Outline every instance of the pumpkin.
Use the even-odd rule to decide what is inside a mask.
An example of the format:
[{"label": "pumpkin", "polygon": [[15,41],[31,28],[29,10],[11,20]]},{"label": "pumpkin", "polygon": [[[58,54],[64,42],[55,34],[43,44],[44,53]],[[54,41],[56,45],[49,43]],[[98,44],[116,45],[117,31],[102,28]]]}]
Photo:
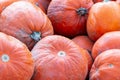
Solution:
[{"label": "pumpkin", "polygon": [[109,49],[120,49],[120,41],[119,43],[120,39],[120,31],[114,31],[112,32],[108,32],[106,33],[97,40],[94,44],[92,50],[92,56],[94,59],[102,52]]},{"label": "pumpkin", "polygon": [[53,33],[53,29],[52,25],[50,21],[43,11],[37,7],[33,5],[29,2],[25,1],[19,1],[15,2],[4,9],[1,14],[0,19],[0,31],[10,35],[13,36],[21,41],[26,44],[29,49],[31,50],[34,45],[40,40],[44,37],[50,35],[54,34]]},{"label": "pumpkin", "polygon": [[0,33],[0,72],[1,70],[0,75],[0,80],[30,80],[33,74],[34,70],[34,65],[32,56],[30,52],[26,46],[26,45],[22,43],[22,42],[15,38],[11,36],[5,34],[1,32]]},{"label": "pumpkin", "polygon": [[50,2],[52,1],[50,0],[32,0],[34,4],[35,4],[39,7],[47,14],[47,10]]},{"label": "pumpkin", "polygon": [[101,54],[97,56],[94,62],[90,72],[90,79],[88,80],[120,80],[120,49],[111,49],[106,51],[105,51],[101,53]]},{"label": "pumpkin", "polygon": [[52,36],[48,36],[39,41],[34,47],[31,52],[32,52],[33,57],[35,64],[35,71],[32,80],[85,80],[87,74],[88,68],[87,59],[84,54],[85,52],[85,50],[81,48],[77,45],[71,40],[65,37],[58,35],[50,35]]},{"label": "pumpkin", "polygon": [[62,35],[67,37],[72,38],[80,34],[86,34],[86,22],[88,14],[90,8],[93,4],[93,1],[91,0],[75,0],[77,1],[71,0],[63,0],[65,1],[57,0],[52,0],[48,8],[48,10],[47,14],[53,25],[53,27],[56,35],[57,34]]},{"label": "pumpkin", "polygon": [[73,38],[72,41],[74,41],[78,46],[79,44],[79,47],[83,48],[89,52],[85,52],[88,54],[85,54],[88,60],[88,68],[90,71],[93,61],[91,55],[91,54],[93,43],[88,37],[89,36],[77,36]]},{"label": "pumpkin", "polygon": [[111,1],[107,1],[109,2],[101,2],[94,4],[91,8],[89,12],[89,14],[87,22],[87,28],[88,36],[89,36],[91,40],[95,41],[103,35],[104,33],[112,31],[119,31],[120,29],[120,23],[119,25],[120,21],[120,14],[119,16],[120,10],[120,6],[117,2]]}]

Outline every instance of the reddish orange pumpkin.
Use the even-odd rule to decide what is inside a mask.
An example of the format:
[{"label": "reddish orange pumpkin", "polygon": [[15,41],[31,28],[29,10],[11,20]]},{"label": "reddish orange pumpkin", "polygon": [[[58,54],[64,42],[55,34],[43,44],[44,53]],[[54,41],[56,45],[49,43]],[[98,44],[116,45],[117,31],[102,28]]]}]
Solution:
[{"label": "reddish orange pumpkin", "polygon": [[120,39],[120,31],[112,31],[114,32],[110,32],[106,33],[97,40],[94,44],[92,51],[92,56],[94,59],[102,52],[109,49],[120,49],[120,41],[119,43]]},{"label": "reddish orange pumpkin", "polygon": [[98,56],[97,57],[95,60],[90,72],[90,79],[88,80],[120,80],[120,49],[111,49],[103,52]]},{"label": "reddish orange pumpkin", "polygon": [[0,32],[0,80],[30,80],[33,74],[34,70],[34,65],[32,56],[30,52],[26,46],[26,45],[21,42],[15,38],[11,36],[9,36],[5,34]]},{"label": "reddish orange pumpkin", "polygon": [[11,6],[6,7],[6,9],[2,11],[0,18],[0,31],[13,36],[15,37],[27,45],[30,50],[31,50],[33,46],[34,46],[36,42],[40,40],[42,38],[46,36],[54,34],[53,33],[53,28],[51,23],[47,16],[37,7],[26,1],[17,1],[10,5]]},{"label": "reddish orange pumpkin", "polygon": [[[85,54],[88,60],[88,68],[90,71],[93,61],[91,56],[92,47],[93,47],[93,42],[88,38],[88,36],[76,36],[75,38],[72,39],[76,44],[79,45],[79,47],[84,48],[86,50],[89,51],[84,54]],[[89,53],[88,52],[89,52]],[[87,54],[86,54],[87,53]]]},{"label": "reddish orange pumpkin", "polygon": [[31,52],[32,52],[34,60],[35,60],[35,72],[33,77],[32,80],[85,80],[85,78],[87,74],[88,69],[87,60],[85,56],[84,55],[85,50],[81,48],[77,45],[71,40],[67,38],[61,36],[55,35],[51,35],[53,36],[48,36],[44,38],[35,45]]},{"label": "reddish orange pumpkin", "polygon": [[107,32],[114,31],[119,31],[120,29],[120,6],[117,2],[111,1],[107,1],[109,2],[101,2],[94,4],[91,8],[89,12],[89,14],[87,22],[87,31],[90,38],[91,39],[94,41],[95,41],[105,33]]},{"label": "reddish orange pumpkin", "polygon": [[86,22],[88,14],[88,12],[90,8],[93,4],[93,1],[91,0],[75,0],[77,1],[71,0],[63,0],[65,1],[57,0],[52,0],[48,8],[48,12],[47,14],[53,25],[53,26],[55,33],[61,35],[71,38],[75,37],[77,35],[82,34],[86,34]]}]

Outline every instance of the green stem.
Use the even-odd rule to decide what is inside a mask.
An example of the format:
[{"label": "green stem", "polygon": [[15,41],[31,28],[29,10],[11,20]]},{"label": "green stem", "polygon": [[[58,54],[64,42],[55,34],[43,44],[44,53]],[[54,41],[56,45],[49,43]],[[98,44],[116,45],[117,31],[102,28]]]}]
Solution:
[{"label": "green stem", "polygon": [[33,32],[30,36],[34,41],[38,42],[41,38],[41,33],[39,32]]},{"label": "green stem", "polygon": [[76,10],[77,14],[81,16],[85,16],[88,12],[89,11],[85,8],[81,8],[83,7],[80,8]]},{"label": "green stem", "polygon": [[103,2],[107,2],[112,0],[103,0]]}]

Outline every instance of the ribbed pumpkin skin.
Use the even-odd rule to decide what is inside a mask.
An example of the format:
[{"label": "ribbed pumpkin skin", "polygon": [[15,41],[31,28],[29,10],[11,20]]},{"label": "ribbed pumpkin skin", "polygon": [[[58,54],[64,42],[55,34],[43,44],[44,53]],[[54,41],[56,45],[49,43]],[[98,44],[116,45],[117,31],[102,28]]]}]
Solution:
[{"label": "ribbed pumpkin skin", "polygon": [[101,54],[97,56],[94,62],[90,72],[90,79],[88,80],[120,80],[120,49],[111,49],[106,51],[105,51],[101,53]]},{"label": "ribbed pumpkin skin", "polygon": [[0,19],[0,31],[15,37],[27,45],[30,50],[31,50],[33,46],[34,46],[37,41],[33,40],[30,36],[33,32],[40,32],[41,34],[41,38],[42,38],[48,35],[52,35],[53,33],[53,28],[50,21],[46,15],[44,14],[42,10],[37,7],[26,1],[19,1],[15,2],[4,9],[1,14]]},{"label": "ribbed pumpkin skin", "polygon": [[90,8],[93,4],[92,0],[75,0],[77,1],[71,0],[63,0],[65,1],[57,0],[52,0],[48,8],[48,10],[47,14],[53,25],[54,30],[56,34],[58,34],[71,38],[75,37],[77,35],[82,34],[86,34],[86,22],[88,14],[82,15],[81,17],[81,13],[77,13],[77,10],[81,9],[79,8],[84,8],[89,11]]},{"label": "ribbed pumpkin skin", "polygon": [[89,36],[91,40],[95,41],[103,35],[104,33],[112,31],[119,31],[120,29],[120,14],[119,16],[120,10],[120,6],[117,2],[113,1],[110,1],[106,2],[101,2],[94,4],[91,8],[89,12],[89,14],[87,22],[87,31]]},{"label": "ribbed pumpkin skin", "polygon": [[7,6],[16,1],[19,1],[17,0],[0,0],[0,14]]},{"label": "ribbed pumpkin skin", "polygon": [[120,31],[112,31],[114,32],[110,32],[106,33],[102,36],[95,42],[93,47],[92,50],[92,56],[94,60],[101,52],[102,52],[109,49],[120,49],[120,41],[119,43],[120,39]]},{"label": "ribbed pumpkin skin", "polygon": [[[33,77],[32,80],[85,80],[86,74],[87,76],[88,69],[87,60],[83,53],[85,52],[84,49],[81,48],[77,45],[71,40],[67,38],[61,36],[55,35],[51,36],[48,36],[44,38],[35,45],[31,52],[32,52],[33,57],[35,61],[35,72]],[[65,54],[64,53],[60,55],[59,52],[64,50]]]},{"label": "ribbed pumpkin skin", "polygon": [[[0,80],[30,80],[33,74],[34,70],[34,65],[32,56],[30,52],[26,46],[26,45],[21,42],[15,38],[7,35],[3,33],[0,32]],[[1,58],[5,55],[8,55],[9,56],[9,60],[7,62],[3,61],[8,58],[3,57],[5,58]]]},{"label": "ribbed pumpkin skin", "polygon": [[78,47],[84,48],[86,51],[85,56],[87,57],[88,63],[88,67],[89,71],[90,71],[93,61],[91,55],[92,48],[93,46],[93,42],[87,37],[89,36],[77,36],[73,38],[72,41],[73,41],[78,45],[80,46]]}]

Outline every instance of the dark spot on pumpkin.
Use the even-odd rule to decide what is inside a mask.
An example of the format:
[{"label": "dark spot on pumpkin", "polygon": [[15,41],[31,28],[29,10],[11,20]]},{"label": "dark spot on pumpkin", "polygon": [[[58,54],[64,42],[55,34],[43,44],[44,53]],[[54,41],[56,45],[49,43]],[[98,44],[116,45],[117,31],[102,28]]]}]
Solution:
[{"label": "dark spot on pumpkin", "polygon": [[108,64],[108,65],[111,69],[114,65],[112,64]]}]

